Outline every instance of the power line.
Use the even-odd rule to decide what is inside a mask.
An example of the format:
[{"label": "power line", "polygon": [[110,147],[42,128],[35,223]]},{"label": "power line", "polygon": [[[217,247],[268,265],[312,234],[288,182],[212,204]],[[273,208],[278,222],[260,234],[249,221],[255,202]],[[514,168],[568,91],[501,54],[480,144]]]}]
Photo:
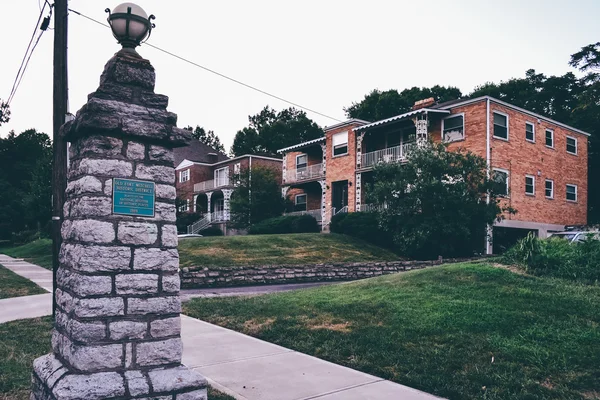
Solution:
[{"label": "power line", "polygon": [[23,68],[23,71],[19,78],[17,83],[14,89],[14,93],[11,94],[12,98],[11,96],[7,101],[9,105],[11,102],[19,87],[27,69],[30,60],[41,38],[45,31],[41,31],[31,51]]},{"label": "power line", "polygon": [[[304,110],[327,118],[339,122],[343,122],[338,119],[317,111],[288,100],[243,82],[197,63],[159,47],[149,43],[145,43],[146,45],[173,57],[199,68],[223,78],[260,93],[284,102]],[[110,28],[109,25],[99,21],[72,9],[68,10],[91,21],[103,26]]]},{"label": "power line", "polygon": [[[43,15],[45,8],[48,3],[45,2],[40,11],[40,13],[28,45],[26,51],[22,60],[16,76],[9,96],[6,103],[10,104],[18,86],[18,82],[20,81],[21,71],[22,73],[24,66],[32,45],[37,30]],[[39,42],[39,36],[38,39]]]}]

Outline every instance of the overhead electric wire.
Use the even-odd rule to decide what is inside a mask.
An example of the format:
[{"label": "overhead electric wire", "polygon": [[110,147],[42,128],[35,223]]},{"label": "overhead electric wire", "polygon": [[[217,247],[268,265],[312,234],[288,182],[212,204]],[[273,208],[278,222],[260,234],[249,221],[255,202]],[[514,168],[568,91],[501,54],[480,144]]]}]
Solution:
[{"label": "overhead electric wire", "polygon": [[[199,68],[245,87],[281,101],[299,108],[335,121],[342,122],[342,121],[338,119],[317,111],[288,100],[243,82],[197,63],[159,47],[149,43],[145,43],[146,45],[173,57]],[[103,26],[110,28],[108,24],[99,21],[72,9],[68,10],[91,21]]]},{"label": "overhead electric wire", "polygon": [[11,97],[7,100],[8,104],[11,102],[19,87],[27,69],[30,60],[32,55],[40,40],[45,31],[41,31],[34,45],[24,66],[23,71],[19,78],[15,88],[14,92]]},{"label": "overhead electric wire", "polygon": [[[10,105],[15,93],[19,83],[22,78],[22,71],[24,74],[24,68],[26,60],[29,60],[31,56],[30,53],[31,46],[35,37],[36,32],[40,24],[46,5],[50,3],[46,1],[42,7],[31,37],[30,40],[14,81],[10,94],[6,102]],[[39,42],[40,35],[35,43]],[[31,54],[33,51],[31,49]]]}]

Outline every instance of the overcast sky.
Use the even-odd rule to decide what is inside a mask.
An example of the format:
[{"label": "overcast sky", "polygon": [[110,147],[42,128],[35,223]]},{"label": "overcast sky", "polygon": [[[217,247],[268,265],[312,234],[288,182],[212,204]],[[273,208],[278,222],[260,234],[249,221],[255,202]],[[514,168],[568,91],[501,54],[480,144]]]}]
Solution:
[{"label": "overcast sky", "polygon": [[[381,0],[305,0],[301,2],[274,0],[199,1],[187,0],[138,0],[137,4],[156,17],[151,43],[212,69],[337,119],[344,119],[343,108],[360,99],[372,89],[402,89],[414,86],[451,85],[459,87],[465,95],[479,84],[522,76],[529,67],[548,74],[562,74],[573,69],[568,66],[569,56],[583,46],[600,40],[600,0],[547,1],[529,0],[484,1],[480,0],[427,1]],[[236,132],[248,124],[248,115],[258,113],[266,104],[278,110],[290,106],[145,46],[137,51],[152,62],[157,72],[156,92],[170,96],[169,110],[179,115],[178,126],[201,125],[216,132],[229,150]],[[75,113],[97,87],[105,62],[120,48],[109,30],[71,13],[69,20],[69,89],[70,111]],[[0,135],[34,128],[52,135],[52,61],[53,31],[49,30],[41,38],[19,90],[11,104],[12,120],[0,128]],[[0,24],[3,51],[0,66],[0,98],[6,100],[39,13],[38,0],[1,1]],[[71,8],[99,20],[106,21],[105,7],[114,8],[119,2],[70,0]],[[333,125],[336,121],[308,112],[309,116],[322,126]]]}]

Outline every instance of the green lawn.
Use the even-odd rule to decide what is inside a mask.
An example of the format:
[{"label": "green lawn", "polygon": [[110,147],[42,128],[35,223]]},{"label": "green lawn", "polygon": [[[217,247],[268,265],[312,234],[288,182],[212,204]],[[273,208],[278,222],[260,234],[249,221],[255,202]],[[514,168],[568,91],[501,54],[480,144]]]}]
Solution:
[{"label": "green lawn", "polygon": [[451,399],[600,399],[600,286],[587,286],[560,280],[521,275],[488,264],[466,263],[445,266],[307,290],[246,298],[195,299],[185,306],[186,314],[309,354]]},{"label": "green lawn", "polygon": [[49,239],[40,239],[21,246],[11,247],[0,247],[0,253],[5,254],[11,257],[19,258],[23,258],[32,263],[48,269],[52,269],[52,241]]},{"label": "green lawn", "polygon": [[306,234],[257,235],[242,236],[193,238],[184,239],[179,241],[180,267],[201,266],[207,266],[226,267],[234,265],[273,265],[339,262],[385,261],[399,260],[397,256],[391,252],[346,235],[310,233]]},{"label": "green lawn", "polygon": [[0,299],[24,296],[47,293],[46,291],[29,280],[18,275],[0,265]]},{"label": "green lawn", "polygon": [[[50,317],[23,320],[0,324],[0,400],[29,400],[29,392],[31,381],[32,363],[34,359],[51,351],[51,331],[52,325]],[[209,388],[209,400],[233,400],[233,398]]]}]

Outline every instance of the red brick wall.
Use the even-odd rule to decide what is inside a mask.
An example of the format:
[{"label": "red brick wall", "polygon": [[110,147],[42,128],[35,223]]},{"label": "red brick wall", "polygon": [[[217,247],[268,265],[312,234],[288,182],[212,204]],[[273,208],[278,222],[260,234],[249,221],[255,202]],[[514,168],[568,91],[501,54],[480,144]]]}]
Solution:
[{"label": "red brick wall", "polygon": [[[193,188],[195,183],[213,179],[213,170],[211,166],[195,164],[189,167],[176,170],[176,187],[177,197],[183,200],[189,199],[189,212],[193,212],[193,202],[194,192]],[[190,169],[190,180],[182,183],[179,182],[179,173],[187,169]]]},{"label": "red brick wall", "polygon": [[[505,215],[506,219],[565,225],[587,223],[587,164],[588,160],[587,137],[583,135],[490,101],[490,132],[491,166],[509,171],[510,196],[502,201],[502,205],[513,207],[519,212],[515,215]],[[452,114],[465,112],[465,140],[450,143],[449,150],[464,148],[484,158],[486,157],[486,100],[480,102],[451,109]],[[508,141],[493,137],[493,111],[498,111],[509,116],[509,137]],[[578,186],[578,201],[574,203],[566,201],[566,184],[574,184]],[[525,175],[535,175],[535,196],[525,195]],[[578,155],[572,155],[566,152],[566,135],[577,139]],[[535,144],[525,140],[525,122],[533,123],[535,127]],[[546,199],[544,190],[546,178],[554,181],[554,199]],[[554,150],[545,146],[545,128],[554,129]],[[434,140],[439,141],[441,136],[441,123],[431,124],[430,131]]]}]

